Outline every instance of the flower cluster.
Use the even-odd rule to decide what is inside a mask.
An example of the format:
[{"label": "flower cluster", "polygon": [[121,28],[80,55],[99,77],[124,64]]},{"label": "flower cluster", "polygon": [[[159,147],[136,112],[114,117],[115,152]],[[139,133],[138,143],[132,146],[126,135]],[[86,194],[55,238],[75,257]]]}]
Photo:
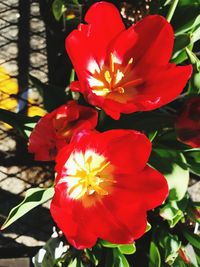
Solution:
[{"label": "flower cluster", "polygon": [[55,193],[51,205],[51,213],[58,226],[63,232],[70,243],[78,249],[89,248],[95,245],[98,238],[117,244],[126,244],[131,243],[145,233],[147,222],[147,211],[161,205],[168,195],[168,187],[165,177],[147,164],[151,151],[151,142],[144,134],[134,130],[117,129],[101,132],[95,130],[98,119],[98,113],[95,107],[102,109],[115,120],[120,119],[120,113],[129,114],[138,111],[146,111],[158,108],[172,101],[181,93],[191,74],[192,70],[191,66],[177,66],[169,62],[173,47],[173,31],[171,26],[163,17],[156,15],[146,17],[128,29],[125,28],[119,13],[113,4],[103,2],[98,2],[89,9],[85,17],[86,24],[80,24],[77,30],[72,31],[66,40],[66,48],[76,71],[78,79],[70,84],[71,90],[80,92],[93,107],[80,106],[76,101],[71,101],[41,118],[30,136],[29,151],[35,154],[36,160],[55,160],[57,177],[55,183]]}]

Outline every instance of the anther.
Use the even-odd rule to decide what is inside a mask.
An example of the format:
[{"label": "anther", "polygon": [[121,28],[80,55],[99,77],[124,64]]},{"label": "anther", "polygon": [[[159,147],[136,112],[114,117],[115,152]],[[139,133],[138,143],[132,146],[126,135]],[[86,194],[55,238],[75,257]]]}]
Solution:
[{"label": "anther", "polygon": [[118,87],[113,90],[119,93],[122,94],[125,92],[125,91],[123,87]]}]

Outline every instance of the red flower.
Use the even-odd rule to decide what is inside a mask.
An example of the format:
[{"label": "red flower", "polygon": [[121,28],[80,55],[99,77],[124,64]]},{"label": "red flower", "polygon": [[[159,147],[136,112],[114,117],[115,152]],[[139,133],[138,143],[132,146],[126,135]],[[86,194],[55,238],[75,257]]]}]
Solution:
[{"label": "red flower", "polygon": [[168,187],[165,179],[162,174],[147,165],[147,161],[151,151],[151,143],[143,134],[132,130],[111,130],[103,133],[95,132],[80,132],[72,141],[70,145],[63,148],[57,156],[57,165],[56,169],[57,173],[55,192],[51,205],[51,213],[58,226],[64,233],[69,242],[78,249],[93,247],[98,237],[113,243],[124,244],[131,243],[144,234],[147,225],[146,214],[147,210],[153,209],[162,203],[168,195]]},{"label": "red flower", "polygon": [[137,111],[142,111],[155,109],[168,103],[176,98],[182,91],[193,70],[191,66],[182,66],[178,67],[174,64],[169,63],[173,47],[174,36],[172,28],[165,18],[158,15],[148,16],[126,30],[119,13],[115,6],[110,3],[100,2],[93,5],[88,11],[84,20],[89,24],[80,24],[78,30],[74,30],[66,39],[66,48],[72,61],[79,79],[79,81],[71,82],[71,89],[75,91],[80,91],[90,103],[103,109],[108,114],[115,119],[119,119],[121,113],[131,113]]},{"label": "red flower", "polygon": [[79,105],[74,101],[71,101],[66,104],[58,108],[57,109],[41,118],[32,132],[29,139],[29,145],[28,149],[30,153],[35,153],[35,159],[45,161],[54,160],[58,150],[70,142],[70,140],[73,134],[84,129],[94,129],[97,123],[98,113],[92,108]]},{"label": "red flower", "polygon": [[178,139],[182,142],[194,148],[199,147],[200,147],[200,97],[196,97],[189,100],[184,107],[182,112],[178,118],[176,124],[176,128]]}]

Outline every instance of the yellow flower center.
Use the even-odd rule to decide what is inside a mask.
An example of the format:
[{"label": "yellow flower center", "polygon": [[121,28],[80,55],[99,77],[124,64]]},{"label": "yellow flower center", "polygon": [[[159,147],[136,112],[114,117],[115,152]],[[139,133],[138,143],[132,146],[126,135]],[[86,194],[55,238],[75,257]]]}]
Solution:
[{"label": "yellow flower center", "polygon": [[67,182],[67,193],[70,198],[77,200],[82,200],[83,204],[88,207],[94,204],[98,200],[107,195],[112,191],[113,183],[115,183],[112,173],[113,171],[113,167],[109,161],[107,160],[105,156],[101,155],[90,149],[89,149],[84,152],[78,151],[73,152],[65,164],[66,171],[63,178],[61,179],[59,183]]},{"label": "yellow flower center", "polygon": [[132,87],[132,88],[142,84],[144,79],[140,78],[135,78],[133,74],[133,58],[130,58],[128,62],[125,66],[115,57],[113,53],[110,53],[109,63],[108,66],[104,64],[101,68],[99,65],[95,62],[97,61],[91,61],[88,67],[89,70],[91,74],[88,79],[92,92],[98,96],[106,96],[111,93],[113,93],[124,94],[128,88]]}]

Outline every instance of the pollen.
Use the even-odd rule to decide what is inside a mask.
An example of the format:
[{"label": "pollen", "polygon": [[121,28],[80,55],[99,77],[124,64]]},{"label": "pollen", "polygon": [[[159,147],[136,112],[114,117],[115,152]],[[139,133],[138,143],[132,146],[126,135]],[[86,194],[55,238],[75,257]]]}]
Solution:
[{"label": "pollen", "polygon": [[92,92],[98,96],[105,96],[109,95],[113,93],[121,95],[126,94],[128,88],[132,87],[134,88],[143,83],[143,79],[135,77],[133,65],[134,61],[131,57],[125,65],[111,52],[108,60],[108,63],[99,65],[93,61],[89,65],[88,67],[90,74],[88,78],[88,81],[92,90]]},{"label": "pollen", "polygon": [[[69,197],[75,200],[82,200],[86,206],[90,205],[92,203],[96,200],[109,194],[111,190],[112,186],[115,182],[111,170],[113,169],[111,163],[107,160],[105,156],[99,154],[92,150],[88,150],[84,152],[76,151],[71,154],[65,165],[66,169],[64,176],[59,183],[63,183],[63,182],[67,183],[67,193]],[[91,202],[89,205],[89,198],[91,198]]]}]

